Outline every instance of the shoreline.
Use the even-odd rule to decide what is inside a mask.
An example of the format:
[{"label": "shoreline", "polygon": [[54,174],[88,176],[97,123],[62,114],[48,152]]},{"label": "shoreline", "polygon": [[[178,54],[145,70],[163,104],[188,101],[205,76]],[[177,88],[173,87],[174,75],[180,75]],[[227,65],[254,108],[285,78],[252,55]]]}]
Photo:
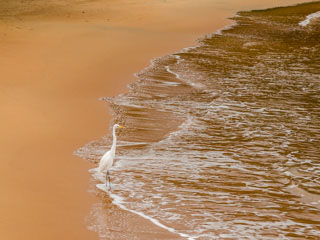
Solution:
[{"label": "shoreline", "polygon": [[[83,239],[98,239],[97,233],[88,230],[84,220],[93,205],[99,200],[87,192],[90,176],[87,171],[93,165],[76,157],[71,154],[92,139],[97,139],[103,132],[107,132],[111,116],[106,112],[107,108],[98,101],[98,97],[116,95],[127,91],[127,85],[136,79],[131,75],[149,64],[149,60],[161,55],[169,54],[182,47],[196,42],[196,38],[223,26],[230,21],[222,17],[228,16],[227,12],[217,16],[220,22],[212,25],[212,20],[203,26],[203,17],[194,24],[192,17],[182,24],[170,26],[168,32],[163,31],[169,26],[160,22],[157,16],[165,16],[165,7],[158,12],[152,8],[148,10],[157,12],[156,17],[141,13],[142,19],[132,14],[131,5],[119,6],[115,12],[122,8],[122,17],[106,27],[107,20],[102,11],[98,17],[93,14],[86,19],[82,19],[82,10],[76,14],[74,19],[66,20],[60,17],[38,20],[37,16],[20,20],[9,20],[0,23],[3,33],[0,38],[2,55],[0,69],[3,74],[1,99],[3,112],[2,132],[4,137],[1,142],[3,159],[8,160],[2,165],[1,178],[4,197],[0,202],[5,209],[2,219],[4,223],[0,229],[1,235],[11,239],[55,239],[59,237]],[[135,233],[145,239],[156,236],[163,239],[176,238],[165,230],[161,230],[146,219],[136,219],[136,215],[130,215],[129,225],[142,225]],[[146,227],[154,230],[143,237],[143,231]],[[134,20],[122,18],[128,12]],[[121,216],[130,214],[114,209]],[[171,31],[170,45],[165,43]],[[15,225],[21,226],[20,232],[15,231]],[[127,38],[137,42],[128,45]],[[95,7],[104,4],[97,0]],[[153,24],[157,27],[153,30],[149,27]],[[82,8],[92,9],[88,4]],[[169,12],[169,21],[174,19]],[[127,57],[124,62],[122,55]],[[116,35],[110,38],[110,33]],[[107,207],[112,207],[111,201]]]},{"label": "shoreline", "polygon": [[[132,74],[147,65],[152,57],[166,54],[182,46],[190,44],[194,41],[197,34],[182,33],[172,34],[174,40],[169,44],[164,43],[167,35],[163,35],[161,23],[157,26],[156,35],[150,27],[154,22],[147,23],[151,18],[147,13],[143,20],[136,20],[132,23],[130,19],[109,24],[105,19],[95,18],[88,22],[76,19],[37,19],[37,17],[1,21],[0,26],[3,33],[0,38],[2,55],[1,64],[3,94],[1,98],[4,119],[2,119],[2,157],[9,161],[2,165],[1,175],[3,194],[8,197],[2,199],[0,203],[5,209],[2,216],[3,222],[0,235],[8,239],[56,239],[60,237],[72,239],[98,239],[97,233],[88,229],[85,220],[94,205],[98,200],[94,194],[88,194],[90,176],[88,171],[93,165],[71,154],[92,139],[97,138],[108,131],[110,116],[104,104],[98,98],[107,95],[112,96],[126,91],[128,83],[134,80]],[[156,237],[160,239],[177,238],[174,234],[169,233],[150,222],[133,214],[117,208],[110,202],[107,207],[113,209],[120,218],[124,215],[128,216],[128,224],[123,230],[130,228],[135,229],[133,238],[140,235],[143,240]],[[128,3],[120,8],[120,16],[125,16],[132,6]],[[21,226],[19,231],[14,231],[16,225]],[[151,232],[143,233],[147,227]],[[134,41],[128,45],[127,39]],[[122,55],[128,57],[123,61]],[[148,41],[154,44],[147,45]]]},{"label": "shoreline", "polygon": [[[158,226],[171,232],[179,234],[181,237],[190,239],[194,239],[194,238],[188,235],[181,233],[180,233],[173,228],[164,225],[156,219],[144,214],[144,213],[129,209],[123,205],[122,206],[121,200],[116,199],[120,197],[113,194],[109,194],[111,199],[113,199],[113,201],[111,201],[122,209],[126,210],[135,214],[141,216],[146,219]],[[237,20],[233,20],[232,23],[222,28],[217,30],[215,33],[205,35],[221,35],[224,30],[229,30],[238,25]],[[170,56],[174,56],[174,54],[182,53],[186,50],[192,48],[196,48],[198,45],[190,47],[188,47],[184,48],[180,51],[169,54],[162,57]],[[180,79],[179,74],[178,74],[170,70],[169,66],[165,66],[167,72],[173,74],[176,78]],[[157,61],[158,58],[155,58],[150,61],[150,65],[142,70],[142,72],[148,68],[153,65],[154,61]],[[296,6],[303,5],[303,3],[298,3],[300,4],[284,6],[278,7],[280,8],[284,8],[292,6]],[[307,198],[312,199],[311,194],[305,194],[308,192],[304,192],[301,196],[308,195]],[[239,11],[231,18],[229,19],[233,19],[237,17],[239,12],[248,12],[246,11]],[[315,14],[312,13],[308,15],[307,14],[306,19],[309,20],[309,16],[314,16]],[[292,193],[296,193],[300,191],[300,193],[302,189],[295,189]],[[276,7],[272,8],[268,8],[265,10],[270,10],[278,8]],[[300,23],[305,21],[302,21],[296,24],[299,25],[303,26]],[[316,12],[316,16],[317,18],[319,12]],[[135,73],[135,75],[139,75],[140,71],[139,73]],[[316,205],[315,201],[313,204]],[[256,11],[257,10],[252,10],[252,11]],[[293,187],[296,187],[294,184]],[[309,200],[310,204],[311,200]]]},{"label": "shoreline", "polygon": [[[182,53],[189,49],[193,48],[197,48],[202,39],[206,38],[207,36],[218,35],[222,35],[224,30],[230,30],[238,25],[237,20],[233,19],[239,16],[238,14],[242,12],[258,11],[262,11],[277,8],[286,8],[292,6],[297,6],[305,3],[309,3],[309,1],[305,2],[302,2],[294,4],[290,4],[281,6],[276,6],[268,8],[256,9],[245,11],[238,11],[234,13],[234,15],[227,18],[230,22],[230,23],[222,27],[211,33],[208,33],[201,37],[197,39],[196,45],[189,46],[181,49],[181,50],[174,52],[158,57],[151,59],[149,65],[138,72],[134,73],[135,78],[139,78],[138,75],[142,73],[147,69],[153,66],[155,61],[163,57],[170,56],[174,56],[174,54]],[[182,233],[171,227],[163,224],[156,219],[144,214],[143,212],[136,211],[128,208],[122,204],[120,197],[112,193],[106,193],[112,201],[112,203],[118,207],[123,210],[139,216],[145,219],[158,227],[168,231],[170,233],[177,235],[177,238],[188,239],[195,239],[195,238],[187,234]],[[319,12],[306,16],[306,20],[299,22],[299,26],[301,22],[310,21],[311,18],[308,18],[311,16],[315,18],[319,17]],[[170,69],[167,65],[166,68],[167,72],[173,74],[178,79],[180,79],[180,75],[170,70]],[[168,134],[172,133],[170,131]],[[180,127],[180,124],[177,125]],[[314,17],[316,13],[317,15]],[[167,238],[168,240],[168,235]]]}]

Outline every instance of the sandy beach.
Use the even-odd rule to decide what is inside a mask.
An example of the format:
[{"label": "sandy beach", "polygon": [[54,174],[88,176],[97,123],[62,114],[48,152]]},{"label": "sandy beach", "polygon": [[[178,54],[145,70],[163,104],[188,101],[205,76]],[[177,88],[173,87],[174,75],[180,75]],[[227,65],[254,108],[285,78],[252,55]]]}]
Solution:
[{"label": "sandy beach", "polygon": [[[0,81],[1,133],[1,165],[0,169],[1,195],[0,238],[9,240],[22,239],[99,239],[97,232],[88,230],[86,220],[93,204],[99,203],[101,199],[88,192],[91,175],[87,172],[93,165],[72,154],[75,150],[89,142],[108,134],[111,117],[105,104],[98,97],[117,95],[126,91],[127,85],[135,80],[133,74],[148,66],[151,59],[177,51],[185,47],[196,45],[196,40],[207,33],[211,33],[232,22],[226,18],[232,16],[236,9],[241,10],[274,6],[275,1],[263,1],[258,4],[248,0],[244,5],[230,0],[231,8],[223,5],[219,8],[210,0],[192,1],[111,1],[56,1],[48,3],[39,0],[35,1],[1,1],[0,6]],[[179,236],[157,226],[147,220],[114,206],[110,200],[105,199],[103,207],[112,209],[112,217],[123,216],[129,220],[125,223],[112,222],[119,233],[116,239],[179,239]],[[281,5],[293,4],[304,1],[280,1]]]}]

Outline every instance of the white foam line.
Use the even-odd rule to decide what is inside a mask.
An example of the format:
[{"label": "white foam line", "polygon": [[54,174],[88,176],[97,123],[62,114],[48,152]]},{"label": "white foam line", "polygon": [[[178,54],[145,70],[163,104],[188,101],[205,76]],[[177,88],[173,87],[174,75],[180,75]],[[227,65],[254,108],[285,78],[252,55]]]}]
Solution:
[{"label": "white foam line", "polygon": [[193,87],[197,89],[201,89],[205,87],[200,83],[195,83],[185,80],[177,73],[171,70],[169,66],[165,66],[166,71],[174,75],[175,75],[176,78],[179,79],[184,82]]},{"label": "white foam line", "polygon": [[129,209],[122,204],[122,198],[116,194],[110,193],[110,196],[113,200],[112,204],[113,203],[122,209],[133,213],[142,217],[150,221],[156,225],[171,232],[179,235],[188,239],[189,240],[193,240],[197,238],[193,237],[192,237],[186,234],[177,232],[174,228],[169,227],[161,223],[157,220],[140,212],[133,210]]},{"label": "white foam line", "polygon": [[173,55],[175,54],[171,55],[174,56],[177,60],[177,64],[179,64],[183,61],[185,60],[181,59],[182,58],[178,55]]},{"label": "white foam line", "polygon": [[[181,50],[177,52],[171,53],[173,54],[168,54],[168,56],[172,56],[176,58],[177,59],[177,63],[180,64],[183,60],[178,54],[182,53],[186,53],[193,49],[199,48],[201,46],[199,45],[195,46],[192,46],[184,48]],[[224,30],[232,29],[232,28],[237,25],[237,21],[232,21],[232,23],[218,30],[214,33],[207,34],[204,38],[209,37],[210,37],[213,35],[220,35],[224,34],[221,32]],[[135,77],[139,79],[139,75],[148,70],[148,69],[152,69],[156,64],[157,60],[161,59],[161,57],[158,57],[150,60],[150,65],[139,72],[133,74]],[[165,66],[166,70],[170,73],[175,75],[177,79],[184,81],[184,79],[178,74],[172,71],[169,67],[170,66]],[[190,85],[197,88],[201,88],[203,87],[201,83],[200,85],[193,83],[189,83],[189,85]],[[233,16],[235,17],[239,17],[238,13],[237,13]],[[201,41],[202,37],[198,40]]]},{"label": "white foam line", "polygon": [[317,18],[320,17],[320,11],[313,13],[305,17],[307,18],[303,21],[299,22],[299,25],[304,27],[308,25],[313,18]]},{"label": "white foam line", "polygon": [[172,71],[171,70],[169,66],[165,66],[165,68],[167,71],[168,72],[176,76],[177,79],[183,80],[180,75]]},{"label": "white foam line", "polygon": [[190,50],[194,49],[199,48],[199,45],[195,46],[194,46],[183,48],[183,50],[181,52],[185,53],[189,51]]},{"label": "white foam line", "polygon": [[229,30],[233,28],[237,25],[237,22],[235,21],[234,20],[231,24],[226,26],[222,28],[217,30],[214,34],[218,35],[222,35],[223,33],[221,32],[228,30]]},{"label": "white foam line", "polygon": [[[180,51],[170,54],[169,55],[169,56],[173,56],[177,59],[177,63],[179,64],[184,60],[177,54],[182,53],[186,53],[193,49],[199,48],[200,47],[198,44],[197,46],[193,46],[184,48]],[[218,30],[214,33],[207,34],[204,38],[208,37],[212,37],[214,35],[221,35],[223,34],[222,31],[231,29],[237,25],[238,24],[237,21],[232,21],[232,23]],[[181,80],[184,81],[184,79],[177,73],[171,70],[169,66],[165,66],[165,68],[167,71],[168,72],[174,75],[175,75],[176,78]],[[198,89],[205,87],[201,84],[191,83],[187,83],[193,87],[198,88],[200,88]],[[152,67],[156,59],[152,60],[151,61],[151,66],[149,67]],[[233,16],[235,17],[239,17],[239,15],[237,13]],[[198,40],[201,41],[201,38]]]}]

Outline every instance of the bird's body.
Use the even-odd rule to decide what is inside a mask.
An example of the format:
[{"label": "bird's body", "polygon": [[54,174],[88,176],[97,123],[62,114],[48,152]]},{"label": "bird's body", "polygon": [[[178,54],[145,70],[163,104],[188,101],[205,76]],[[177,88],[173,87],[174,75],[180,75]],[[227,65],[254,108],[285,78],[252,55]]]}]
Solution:
[{"label": "bird's body", "polygon": [[106,152],[101,159],[99,165],[98,169],[99,173],[101,173],[105,171],[106,170],[110,170],[113,164],[113,163],[115,156],[115,151],[112,151],[110,150]]},{"label": "bird's body", "polygon": [[109,188],[111,188],[110,181],[109,170],[112,168],[115,156],[116,150],[116,129],[119,128],[124,128],[124,127],[117,124],[116,123],[113,127],[113,143],[111,149],[104,154],[101,159],[99,163],[98,169],[98,173],[101,174],[106,171],[106,185],[107,187],[109,182]]}]

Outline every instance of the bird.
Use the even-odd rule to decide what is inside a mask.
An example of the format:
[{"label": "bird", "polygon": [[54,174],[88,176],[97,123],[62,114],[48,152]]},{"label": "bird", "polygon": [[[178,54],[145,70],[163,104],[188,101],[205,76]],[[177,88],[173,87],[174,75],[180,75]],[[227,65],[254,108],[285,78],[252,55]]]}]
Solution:
[{"label": "bird", "polygon": [[106,171],[106,187],[110,189],[111,191],[110,176],[109,171],[112,167],[115,156],[116,150],[116,129],[119,128],[125,128],[125,127],[118,124],[115,124],[113,127],[113,141],[111,149],[104,154],[101,159],[99,163],[98,170],[99,175],[105,171]]}]

